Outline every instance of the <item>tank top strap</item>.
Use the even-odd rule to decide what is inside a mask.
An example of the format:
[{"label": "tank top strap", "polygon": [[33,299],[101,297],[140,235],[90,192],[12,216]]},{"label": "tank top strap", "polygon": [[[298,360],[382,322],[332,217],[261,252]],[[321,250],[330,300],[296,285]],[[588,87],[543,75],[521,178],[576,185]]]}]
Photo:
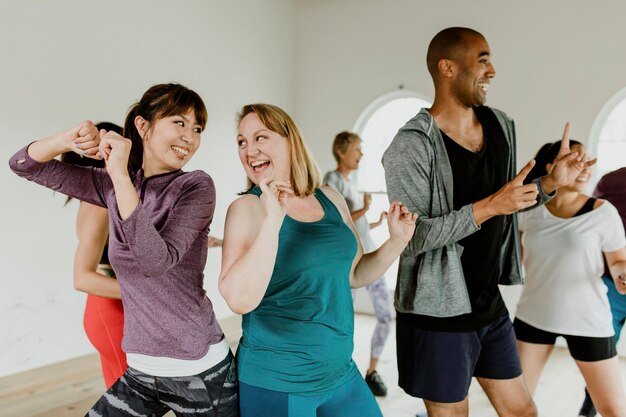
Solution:
[{"label": "tank top strap", "polygon": [[597,198],[591,197],[586,200],[586,201],[579,211],[575,213],[573,217],[576,217],[587,213],[592,211]]},{"label": "tank top strap", "polygon": [[[339,221],[343,222],[343,218],[339,210],[335,205],[325,194],[321,189],[317,188],[314,192],[315,196],[322,206],[324,210],[327,219],[334,219],[335,221],[339,220]],[[262,192],[259,186],[254,186],[249,190],[245,193],[261,197]]]},{"label": "tank top strap", "polygon": [[251,194],[256,196],[259,197],[261,196],[262,192],[259,186],[257,185],[255,185],[247,191],[246,190],[245,194]]},{"label": "tank top strap", "polygon": [[338,220],[342,222],[344,221],[342,216],[335,204],[329,199],[321,189],[317,188],[315,191],[315,195],[318,200],[324,209],[325,212],[328,219]]}]

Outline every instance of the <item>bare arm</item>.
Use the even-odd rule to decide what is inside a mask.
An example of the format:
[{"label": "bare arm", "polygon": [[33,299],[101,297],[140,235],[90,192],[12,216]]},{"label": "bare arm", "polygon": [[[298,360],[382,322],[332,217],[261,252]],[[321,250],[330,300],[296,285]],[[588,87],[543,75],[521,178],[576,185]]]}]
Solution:
[{"label": "bare arm", "polygon": [[626,248],[622,248],[618,250],[610,252],[604,252],[610,272],[615,284],[616,288],[620,294],[626,294]]},{"label": "bare arm", "polygon": [[327,187],[322,187],[324,192],[339,209],[345,222],[351,229],[358,243],[358,251],[353,262],[350,280],[351,287],[358,288],[368,285],[382,276],[389,267],[400,255],[413,235],[415,225],[416,215],[409,213],[407,208],[396,202],[391,204],[388,220],[390,232],[390,238],[381,245],[376,251],[364,254],[354,225],[350,217],[348,207],[339,194]]},{"label": "bare arm", "polygon": [[227,213],[222,251],[222,267],[219,279],[219,290],[233,312],[240,314],[245,314],[255,309],[261,301],[269,285],[273,271],[278,250],[279,232],[286,214],[286,192],[286,187],[275,190],[270,190],[265,182],[261,186],[263,193],[259,199],[253,195],[247,195],[240,198],[231,204]]},{"label": "bare arm", "polygon": [[383,220],[387,218],[388,213],[386,211],[382,211],[377,221],[369,224],[369,230],[374,229],[378,227],[382,224]]},{"label": "bare arm", "polygon": [[363,194],[363,202],[364,204],[362,208],[358,210],[351,212],[350,214],[353,222],[365,215],[369,209],[371,202],[372,199],[371,194],[367,192]]},{"label": "bare arm", "polygon": [[108,237],[108,213],[106,209],[83,202],[79,208],[76,223],[76,232],[79,241],[74,260],[74,286],[76,290],[103,297],[120,299],[121,295],[120,286],[116,279],[96,272],[105,245]]}]

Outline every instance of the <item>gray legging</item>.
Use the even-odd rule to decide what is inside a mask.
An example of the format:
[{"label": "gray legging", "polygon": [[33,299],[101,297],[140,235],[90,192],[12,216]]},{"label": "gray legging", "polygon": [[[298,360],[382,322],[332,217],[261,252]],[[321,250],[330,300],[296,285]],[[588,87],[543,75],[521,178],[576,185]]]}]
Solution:
[{"label": "gray legging", "polygon": [[[389,290],[384,276],[383,276],[366,287],[373,305],[377,322],[371,341],[371,357],[378,359],[382,353],[384,347],[389,335],[391,329],[392,311],[392,302]],[[354,300],[355,291],[353,289],[352,294]]]},{"label": "gray legging", "polygon": [[171,410],[179,417],[198,417],[202,416],[229,417],[239,417],[238,390],[238,385],[235,359],[230,351],[228,356],[217,365],[197,375],[182,377],[157,377],[148,375],[129,367],[126,372],[98,401],[86,415],[86,417],[112,417],[145,416],[157,417],[162,416]]}]

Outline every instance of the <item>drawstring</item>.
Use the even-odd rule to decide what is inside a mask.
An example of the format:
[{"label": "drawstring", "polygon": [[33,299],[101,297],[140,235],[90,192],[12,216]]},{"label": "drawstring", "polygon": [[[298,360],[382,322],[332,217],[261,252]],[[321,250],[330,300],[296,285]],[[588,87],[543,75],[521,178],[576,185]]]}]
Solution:
[{"label": "drawstring", "polygon": [[[223,389],[229,374],[233,363],[235,359],[235,358],[230,355],[228,355],[232,357],[231,358],[223,380],[218,392],[217,401],[213,408],[213,413],[215,417],[218,417],[219,406]],[[207,389],[207,394],[212,405],[213,405],[213,399],[212,399],[210,390]]]},{"label": "drawstring", "polygon": [[154,380],[154,384],[156,396],[157,402],[161,402],[159,397],[159,393],[157,385],[157,377],[155,376],[153,376]]}]

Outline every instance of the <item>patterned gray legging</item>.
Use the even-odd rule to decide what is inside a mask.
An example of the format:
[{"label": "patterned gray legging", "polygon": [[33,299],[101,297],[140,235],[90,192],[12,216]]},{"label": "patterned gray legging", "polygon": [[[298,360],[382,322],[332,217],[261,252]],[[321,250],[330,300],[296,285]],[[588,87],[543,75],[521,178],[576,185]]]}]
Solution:
[{"label": "patterned gray legging", "polygon": [[177,417],[238,417],[239,413],[237,376],[235,360],[230,351],[228,357],[215,366],[197,375],[185,377],[157,377],[145,374],[132,368],[128,368],[125,374],[105,393],[84,417],[160,417],[172,410]]},{"label": "patterned gray legging", "polygon": [[[388,338],[391,329],[392,311],[392,302],[389,290],[384,276],[383,276],[366,287],[373,305],[377,322],[371,341],[371,357],[378,359],[382,353],[384,347]],[[355,295],[355,290],[352,290],[353,300]]]}]

